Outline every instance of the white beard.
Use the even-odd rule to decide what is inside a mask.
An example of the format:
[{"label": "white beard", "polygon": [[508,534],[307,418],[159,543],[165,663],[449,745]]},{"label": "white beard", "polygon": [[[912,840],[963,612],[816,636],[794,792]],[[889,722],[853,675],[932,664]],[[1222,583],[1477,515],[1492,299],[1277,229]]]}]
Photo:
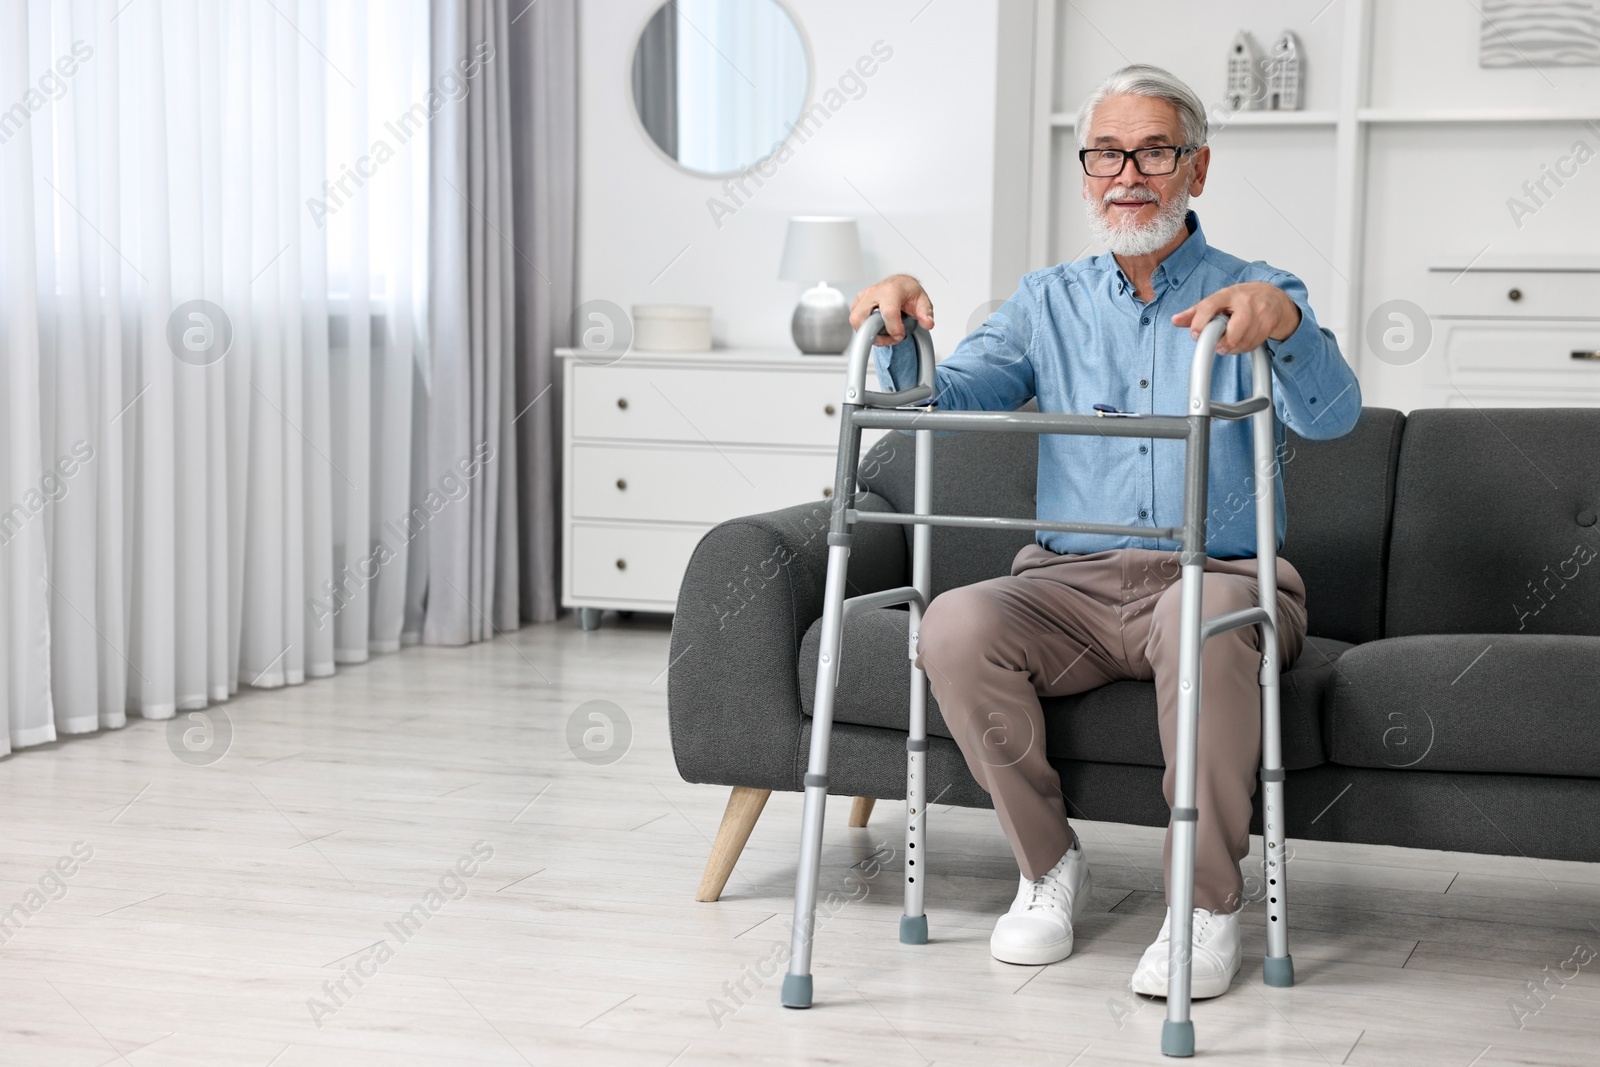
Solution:
[{"label": "white beard", "polygon": [[1144,225],[1113,225],[1107,218],[1107,201],[1127,195],[1127,187],[1113,187],[1099,203],[1087,198],[1083,201],[1087,223],[1093,239],[1114,254],[1128,256],[1148,255],[1164,247],[1184,229],[1189,197],[1187,187],[1159,207],[1157,215]]}]

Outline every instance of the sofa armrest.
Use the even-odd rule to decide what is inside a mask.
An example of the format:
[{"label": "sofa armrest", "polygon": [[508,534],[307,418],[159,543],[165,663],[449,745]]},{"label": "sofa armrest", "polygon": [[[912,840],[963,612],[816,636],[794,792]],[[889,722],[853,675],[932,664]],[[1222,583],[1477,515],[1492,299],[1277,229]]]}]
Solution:
[{"label": "sofa armrest", "polygon": [[[685,781],[792,791],[801,788],[795,768],[803,718],[799,698],[798,655],[804,634],[822,614],[827,567],[827,530],[831,504],[819,501],[763,514],[727,520],[706,533],[693,552],[680,590],[671,632],[668,675],[669,728],[676,765]],[[859,523],[853,529],[847,597],[908,584],[909,565],[905,533],[899,525]],[[863,490],[854,504],[861,511],[894,511],[887,499]]]}]

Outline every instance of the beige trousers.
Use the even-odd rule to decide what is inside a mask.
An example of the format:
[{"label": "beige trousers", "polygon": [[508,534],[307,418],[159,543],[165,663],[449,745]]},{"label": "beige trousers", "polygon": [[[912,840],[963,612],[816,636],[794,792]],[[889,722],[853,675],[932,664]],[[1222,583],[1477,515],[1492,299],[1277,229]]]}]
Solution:
[{"label": "beige trousers", "polygon": [[[1034,543],[1017,553],[1009,575],[946,591],[930,603],[919,632],[917,665],[925,671],[941,712],[979,785],[987,791],[1024,876],[1036,879],[1056,863],[1073,841],[1057,773],[1046,759],[1040,697],[1074,694],[1122,679],[1155,681],[1168,806],[1174,801],[1181,574],[1176,552],[1132,549],[1063,556]],[[1258,629],[1249,627],[1215,636],[1204,645],[1197,764],[1197,828],[1195,905],[1221,914],[1237,911],[1243,904],[1239,862],[1249,853],[1249,824],[1259,762],[1260,722]],[[1206,618],[1257,604],[1256,559],[1206,560],[1202,614]],[[1277,566],[1280,661],[1286,670],[1301,652],[1306,626],[1304,583],[1291,564],[1279,557]],[[1171,828],[1164,853],[1170,893]]]}]

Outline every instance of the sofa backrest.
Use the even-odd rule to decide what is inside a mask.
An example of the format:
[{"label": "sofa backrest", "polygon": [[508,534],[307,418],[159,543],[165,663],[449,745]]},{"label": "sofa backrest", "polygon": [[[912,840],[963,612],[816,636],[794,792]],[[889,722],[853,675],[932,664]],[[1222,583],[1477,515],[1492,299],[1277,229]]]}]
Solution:
[{"label": "sofa backrest", "polygon": [[1294,565],[1306,583],[1309,634],[1358,644],[1382,636],[1388,542],[1398,458],[1407,417],[1391,409],[1364,408],[1354,430],[1332,440],[1308,440],[1288,432],[1282,470],[1289,522],[1280,555]]},{"label": "sofa backrest", "polygon": [[1427,409],[1409,415],[1401,448],[1388,573],[1385,637],[1440,633],[1600,634],[1600,409]]},{"label": "sofa backrest", "polygon": [[[1381,633],[1385,552],[1396,460],[1404,415],[1384,409],[1366,409],[1352,433],[1332,441],[1307,441],[1291,435],[1283,469],[1288,507],[1288,535],[1282,552],[1306,579],[1311,634],[1354,642],[1376,639]],[[951,433],[935,437],[933,510],[943,513],[1034,518],[1039,438],[1031,433]],[[1032,532],[933,527],[931,581],[933,593],[1007,574],[1016,552],[1034,540]],[[913,511],[913,435],[898,431],[889,433],[862,457],[858,484],[886,498],[898,512]],[[905,527],[909,560],[912,527]],[[1037,410],[1032,400],[1020,410]]]},{"label": "sofa backrest", "polygon": [[[932,510],[936,513],[1034,518],[1039,443],[1035,434],[960,432],[937,434],[934,439]],[[931,587],[934,597],[949,589],[1009,574],[1013,557],[1035,538],[1032,531],[979,529],[934,526],[931,543]],[[869,489],[886,498],[897,512],[914,512],[915,435],[908,431],[891,431],[867,452],[858,468],[858,487]],[[904,526],[909,567],[913,526]],[[1031,400],[1018,410],[1037,410],[1036,401]]]}]

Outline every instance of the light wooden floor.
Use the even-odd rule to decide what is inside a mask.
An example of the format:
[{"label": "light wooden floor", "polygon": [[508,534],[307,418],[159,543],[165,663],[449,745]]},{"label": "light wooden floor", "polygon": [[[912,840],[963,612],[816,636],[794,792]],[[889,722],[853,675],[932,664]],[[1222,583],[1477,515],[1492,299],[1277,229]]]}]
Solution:
[{"label": "light wooden floor", "polygon": [[[784,941],[797,843],[799,795],[774,794],[720,903],[692,899],[727,790],[682,783],[671,759],[666,719],[667,620],[607,616],[603,629],[584,634],[571,617],[468,649],[412,649],[295,689],[250,694],[224,707],[235,732],[230,752],[213,766],[187,766],[169,751],[166,725],[140,721],[117,733],[26,751],[0,763],[4,834],[0,910],[22,902],[77,841],[93,853],[0,949],[0,1063],[33,1065],[588,1064],[1154,1064],[1163,1005],[1126,991],[1131,967],[1160,924],[1160,833],[1149,829],[1079,822],[1094,874],[1093,906],[1069,961],[1043,968],[1009,967],[988,956],[988,931],[1013,894],[1018,873],[991,811],[934,807],[929,825],[929,946],[900,946],[898,861],[819,927],[815,1009],[780,1008],[781,967],[743,1004],[728,990]],[[1600,958],[1551,991],[1519,1029],[1509,1003],[1585,947],[1600,950],[1600,866],[1292,841],[1292,945],[1301,984],[1287,991],[1261,985],[1261,907],[1248,910],[1245,969],[1228,996],[1195,1006],[1200,1058],[1216,1064],[1592,1064],[1600,1051]],[[825,889],[882,846],[899,851],[903,803],[882,801],[868,828],[847,828],[847,801],[829,805]],[[634,732],[626,755],[605,767],[577,760],[567,740],[569,715],[593,698],[624,708]],[[426,894],[476,843],[493,857],[431,901]],[[388,925],[419,902],[428,918],[403,943]],[[334,999],[323,987],[344,977],[347,994]]]}]

